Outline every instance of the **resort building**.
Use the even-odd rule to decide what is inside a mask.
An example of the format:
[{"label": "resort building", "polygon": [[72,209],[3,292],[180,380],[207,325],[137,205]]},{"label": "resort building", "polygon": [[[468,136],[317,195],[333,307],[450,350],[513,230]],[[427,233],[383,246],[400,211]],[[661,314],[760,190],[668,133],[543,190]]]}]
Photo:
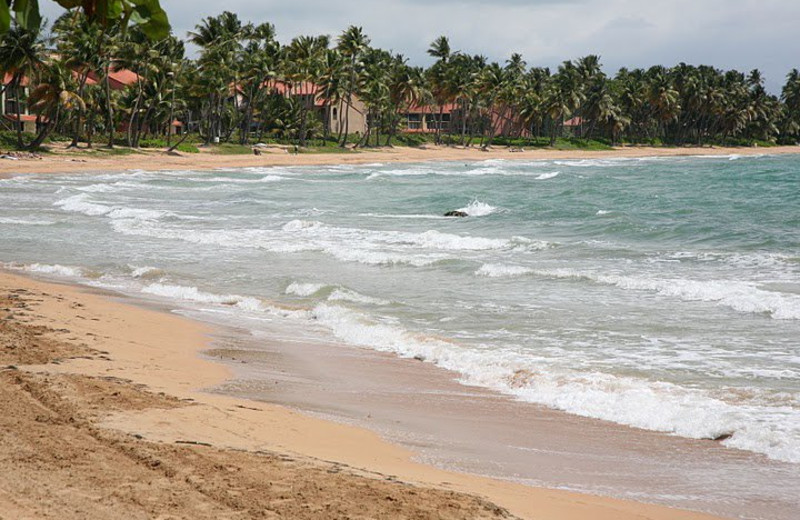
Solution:
[{"label": "resort building", "polygon": [[[28,77],[23,76],[17,89],[13,84],[13,75],[6,73],[3,79],[2,91],[0,93],[0,116],[2,116],[2,128],[17,131],[17,125],[21,125],[24,132],[37,133],[40,124],[46,123],[46,119],[30,112],[27,100],[31,90],[30,81]],[[122,90],[138,81],[140,77],[135,73],[126,69],[109,72],[109,86],[111,90]],[[85,85],[93,85],[100,84],[103,80],[95,71],[83,72],[73,69],[72,74],[76,81],[80,81],[85,78]],[[18,120],[18,107],[19,109],[19,123]]]},{"label": "resort building", "polygon": [[450,131],[452,121],[454,115],[458,110],[457,104],[449,103],[440,107],[435,105],[422,105],[412,104],[405,113],[401,114],[405,126],[404,131],[412,133],[433,133],[439,131],[446,132]]},{"label": "resort building", "polygon": [[367,131],[368,119],[366,105],[354,94],[349,104],[344,100],[334,103],[321,94],[322,88],[313,83],[307,82],[290,83],[278,80],[272,80],[264,84],[264,88],[269,89],[273,94],[296,98],[315,114],[331,134],[337,134],[346,128],[349,134],[362,134]]},{"label": "resort building", "polygon": [[22,131],[34,133],[37,128],[37,116],[30,114],[27,103],[27,99],[29,92],[29,82],[27,76],[21,79],[19,87],[13,86],[13,75],[6,73],[3,78],[2,93],[0,93],[0,115],[2,115],[2,127],[13,130],[17,130],[18,125],[22,125]]}]

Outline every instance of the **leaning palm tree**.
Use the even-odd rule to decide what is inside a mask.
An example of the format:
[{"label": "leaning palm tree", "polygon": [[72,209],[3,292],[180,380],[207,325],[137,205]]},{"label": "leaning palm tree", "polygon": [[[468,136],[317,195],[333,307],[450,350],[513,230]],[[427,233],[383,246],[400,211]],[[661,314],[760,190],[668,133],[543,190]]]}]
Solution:
[{"label": "leaning palm tree", "polygon": [[[81,11],[75,10],[66,13],[57,19],[52,29],[57,38],[56,49],[67,67],[73,71],[77,78],[78,86],[78,95],[83,97],[88,82],[91,76],[102,68],[102,49],[104,41],[103,35],[104,29],[98,23],[90,22]],[[79,110],[75,118],[72,141],[68,147],[77,147],[81,136],[83,115]]]},{"label": "leaning palm tree", "polygon": [[31,81],[38,72],[43,68],[46,48],[46,40],[42,35],[43,24],[38,27],[28,28],[15,24],[9,32],[5,34],[0,42],[0,69],[11,76],[11,80],[6,88],[6,92],[12,92],[15,96],[15,106],[17,141],[17,147],[23,149],[23,142],[22,103],[24,84]]},{"label": "leaning palm tree", "polygon": [[76,91],[71,75],[71,70],[59,63],[53,63],[45,70],[39,83],[29,96],[30,109],[39,115],[39,119],[42,123],[40,131],[28,148],[35,149],[39,147],[49,135],[52,130],[58,125],[62,115],[69,112],[79,112],[85,110],[86,106],[83,100]]}]

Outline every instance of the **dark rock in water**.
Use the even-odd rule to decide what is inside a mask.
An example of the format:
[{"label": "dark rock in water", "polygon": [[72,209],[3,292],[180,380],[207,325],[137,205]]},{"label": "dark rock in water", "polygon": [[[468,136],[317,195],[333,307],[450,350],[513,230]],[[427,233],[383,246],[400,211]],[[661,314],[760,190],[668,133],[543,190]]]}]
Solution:
[{"label": "dark rock in water", "polygon": [[468,215],[466,212],[457,210],[451,210],[453,211],[449,211],[444,214],[445,217],[468,217]]},{"label": "dark rock in water", "polygon": [[714,441],[721,442],[731,438],[733,435],[733,433],[724,433],[717,436],[712,439]]},{"label": "dark rock in water", "polygon": [[424,362],[426,360],[425,356],[421,355],[415,355],[413,359],[417,360],[418,361]]}]

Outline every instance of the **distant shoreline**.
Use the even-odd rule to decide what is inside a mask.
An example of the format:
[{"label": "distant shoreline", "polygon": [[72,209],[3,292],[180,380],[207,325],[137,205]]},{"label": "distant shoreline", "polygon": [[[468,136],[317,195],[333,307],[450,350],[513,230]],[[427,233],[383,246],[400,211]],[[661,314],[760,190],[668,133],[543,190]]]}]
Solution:
[{"label": "distant shoreline", "polygon": [[161,151],[142,151],[126,155],[109,155],[100,157],[84,150],[72,151],[59,150],[51,154],[43,155],[41,159],[0,160],[0,178],[21,174],[103,173],[145,169],[149,171],[170,170],[210,170],[222,168],[313,166],[318,165],[383,163],[387,162],[476,161],[494,159],[533,161],[537,160],[633,158],[720,155],[739,155],[746,156],[759,155],[800,154],[800,146],[783,146],[763,148],[705,147],[681,147],[673,148],[651,147],[623,147],[600,151],[575,150],[531,149],[516,151],[506,147],[496,147],[487,151],[476,148],[467,148],[431,146],[424,148],[408,148],[404,147],[360,150],[356,152],[328,153],[290,154],[284,150],[267,149],[260,155],[228,155],[216,154],[205,151],[194,154],[168,155]]}]

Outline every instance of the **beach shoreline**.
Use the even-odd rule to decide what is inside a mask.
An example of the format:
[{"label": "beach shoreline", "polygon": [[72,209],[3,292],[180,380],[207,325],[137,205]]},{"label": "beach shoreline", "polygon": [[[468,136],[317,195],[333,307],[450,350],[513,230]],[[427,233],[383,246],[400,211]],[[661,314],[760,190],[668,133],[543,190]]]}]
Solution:
[{"label": "beach shoreline", "polygon": [[[232,371],[227,366],[201,358],[201,352],[213,346],[214,328],[181,317],[140,307],[135,300],[79,286],[63,285],[0,271],[0,287],[3,293],[31,295],[25,311],[14,315],[28,326],[46,327],[51,331],[59,331],[63,341],[74,346],[103,351],[103,356],[81,355],[71,360],[67,355],[56,364],[19,365],[16,370],[41,376],[76,375],[127,380],[192,406],[123,409],[103,416],[97,426],[170,446],[183,441],[225,449],[252,452],[265,450],[345,465],[362,473],[433,488],[481,496],[522,518],[544,517],[558,519],[594,518],[709,519],[713,516],[648,504],[532,487],[465,474],[445,471],[413,461],[411,452],[381,439],[377,434],[363,429],[314,418],[277,405],[241,399],[204,391],[231,379]],[[0,494],[0,505],[9,499]]]},{"label": "beach shoreline", "polygon": [[0,160],[0,178],[12,176],[17,174],[106,173],[130,170],[188,170],[199,171],[226,168],[282,167],[351,164],[427,162],[447,162],[493,160],[528,161],[670,157],[707,155],[720,156],[729,155],[800,154],[800,146],[779,146],[767,148],[685,147],[668,148],[654,147],[621,147],[603,151],[574,150],[531,149],[520,151],[506,147],[496,147],[486,151],[476,148],[429,146],[425,148],[400,148],[366,149],[355,152],[335,153],[292,154],[284,150],[266,151],[260,155],[218,155],[205,150],[200,153],[172,155],[159,151],[141,151],[127,155],[99,156],[88,153],[84,150],[70,151],[59,149],[56,153],[44,155],[39,159]]}]

